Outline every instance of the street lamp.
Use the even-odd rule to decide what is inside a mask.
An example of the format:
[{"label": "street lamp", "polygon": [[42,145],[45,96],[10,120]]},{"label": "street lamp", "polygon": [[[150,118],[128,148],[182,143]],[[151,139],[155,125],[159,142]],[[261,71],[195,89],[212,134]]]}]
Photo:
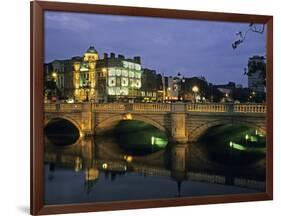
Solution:
[{"label": "street lamp", "polygon": [[57,78],[57,74],[58,73],[54,72],[52,74],[53,79],[56,80]]},{"label": "street lamp", "polygon": [[196,85],[192,87],[192,90],[194,94],[194,102],[196,102],[196,96],[199,90],[198,85],[197,87]]},{"label": "street lamp", "polygon": [[248,144],[249,136],[247,133],[245,136],[246,146]]}]

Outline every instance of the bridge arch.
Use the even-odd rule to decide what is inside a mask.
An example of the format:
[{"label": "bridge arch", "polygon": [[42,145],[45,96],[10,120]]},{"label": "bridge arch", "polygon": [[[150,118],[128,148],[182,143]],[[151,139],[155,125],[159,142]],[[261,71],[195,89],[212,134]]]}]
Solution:
[{"label": "bridge arch", "polygon": [[78,121],[67,115],[55,115],[50,117],[45,118],[44,127],[45,127],[51,122],[56,119],[61,119],[66,120],[73,124],[78,130],[81,138],[82,134],[83,135],[81,126]]},{"label": "bridge arch", "polygon": [[[124,120],[124,115],[126,115],[126,112],[125,114],[121,114],[110,117],[107,118],[100,123],[96,125],[95,126],[95,133],[98,134],[99,134],[110,128],[114,127],[116,125],[121,121]],[[135,120],[144,122],[151,125],[155,127],[166,134],[168,137],[169,133],[168,130],[162,125],[158,122],[153,119],[150,118],[142,115],[132,113],[132,119],[130,120]]]},{"label": "bridge arch", "polygon": [[236,119],[225,119],[223,120],[217,120],[209,122],[204,123],[199,126],[195,128],[191,131],[189,133],[188,141],[191,142],[195,142],[210,128],[221,125],[232,124],[242,125],[247,126],[251,128],[254,128],[258,130],[263,134],[266,134],[266,129],[252,122],[245,121]]}]

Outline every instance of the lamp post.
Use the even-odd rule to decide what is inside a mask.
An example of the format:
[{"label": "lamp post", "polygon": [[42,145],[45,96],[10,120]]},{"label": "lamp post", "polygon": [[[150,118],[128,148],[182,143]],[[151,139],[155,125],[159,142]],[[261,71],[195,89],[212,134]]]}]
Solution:
[{"label": "lamp post", "polygon": [[58,101],[57,100],[57,84],[58,74],[56,72],[52,72],[51,76],[53,81],[54,81],[55,85],[54,93],[52,90],[53,94],[52,92],[52,97],[54,97],[54,100]]},{"label": "lamp post", "polygon": [[245,138],[246,145],[248,145],[249,135],[247,134],[246,133]]},{"label": "lamp post", "polygon": [[196,85],[192,87],[192,90],[194,94],[194,102],[196,102],[196,97],[199,90],[198,85],[197,87]]}]

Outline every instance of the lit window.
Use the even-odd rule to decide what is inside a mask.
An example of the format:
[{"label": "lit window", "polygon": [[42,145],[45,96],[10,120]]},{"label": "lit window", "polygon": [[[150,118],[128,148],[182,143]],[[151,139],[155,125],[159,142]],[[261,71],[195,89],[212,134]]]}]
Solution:
[{"label": "lit window", "polygon": [[135,70],[141,70],[141,68],[140,64],[135,64]]},{"label": "lit window", "polygon": [[128,71],[123,69],[122,72],[122,76],[127,77],[128,77]]},{"label": "lit window", "polygon": [[108,90],[108,94],[111,95],[115,95],[115,88],[113,87],[109,87]]},{"label": "lit window", "polygon": [[137,72],[135,72],[135,78],[136,78],[140,79],[141,77],[141,73]]},{"label": "lit window", "polygon": [[128,88],[126,87],[122,87],[120,90],[120,95],[128,95]]},{"label": "lit window", "polygon": [[130,87],[134,87],[135,85],[135,80],[134,79],[130,79],[129,81],[130,83]]},{"label": "lit window", "polygon": [[129,77],[132,78],[134,77],[134,72],[133,71],[129,71]]},{"label": "lit window", "polygon": [[124,86],[128,86],[128,78],[124,77],[122,77],[122,81],[121,85]]},{"label": "lit window", "polygon": [[128,66],[128,62],[124,61],[123,62],[123,66],[126,68],[128,68],[129,64]]},{"label": "lit window", "polygon": [[116,71],[116,76],[121,76],[121,71],[122,70],[118,69]]},{"label": "lit window", "polygon": [[115,69],[114,68],[110,68],[108,71],[108,75],[111,76],[115,76]]},{"label": "lit window", "polygon": [[110,77],[108,80],[108,86],[116,86],[116,78],[114,77]]},{"label": "lit window", "polygon": [[140,88],[141,86],[141,81],[139,80],[135,80],[135,86],[136,88]]}]

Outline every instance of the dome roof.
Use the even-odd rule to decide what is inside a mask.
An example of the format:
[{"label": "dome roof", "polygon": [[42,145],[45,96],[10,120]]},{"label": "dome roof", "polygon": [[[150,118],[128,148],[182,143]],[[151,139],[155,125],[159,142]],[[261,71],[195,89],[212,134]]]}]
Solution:
[{"label": "dome roof", "polygon": [[87,50],[86,53],[97,53],[97,51],[94,46],[90,46]]}]

